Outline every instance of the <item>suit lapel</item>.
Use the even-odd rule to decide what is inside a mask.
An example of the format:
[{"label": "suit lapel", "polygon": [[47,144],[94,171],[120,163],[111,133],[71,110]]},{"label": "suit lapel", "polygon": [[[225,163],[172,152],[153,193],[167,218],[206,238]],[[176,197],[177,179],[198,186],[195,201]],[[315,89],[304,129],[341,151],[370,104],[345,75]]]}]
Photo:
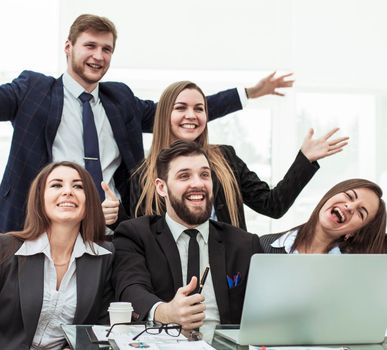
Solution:
[{"label": "suit lapel", "polygon": [[130,144],[130,141],[126,135],[126,126],[120,111],[117,107],[118,103],[114,103],[104,92],[104,88],[102,84],[100,84],[100,98],[108,119],[112,128],[113,134],[121,155],[123,158],[128,169],[131,169],[137,162],[133,156],[133,152],[127,150],[133,150],[133,145]]},{"label": "suit lapel", "polygon": [[209,261],[211,270],[211,274],[217,303],[220,316],[221,323],[227,323],[230,318],[229,315],[229,294],[226,277],[226,264],[225,247],[221,237],[219,233],[214,226],[210,220],[209,231]]},{"label": "suit lapel", "polygon": [[76,259],[76,270],[77,292],[77,304],[73,324],[83,324],[92,311],[92,309],[95,304],[96,297],[99,289],[99,285],[100,279],[96,276],[101,276],[102,262],[103,259],[96,259],[88,254],[85,254],[81,257]]},{"label": "suit lapel", "polygon": [[156,223],[156,239],[162,250],[168,262],[171,273],[173,278],[174,284],[174,291],[183,286],[182,275],[181,262],[179,253],[177,247],[176,243],[170,230],[166,222],[164,217]]},{"label": "suit lapel", "polygon": [[46,138],[47,151],[49,155],[49,159],[52,160],[52,147],[61,119],[63,111],[64,98],[63,83],[62,76],[56,80],[51,91],[51,97],[46,128],[45,132]]},{"label": "suit lapel", "polygon": [[43,299],[44,279],[44,254],[36,254],[38,255],[26,256],[18,256],[19,293],[20,297],[20,304],[23,322],[28,343],[32,343],[33,338],[36,330],[42,306]]}]

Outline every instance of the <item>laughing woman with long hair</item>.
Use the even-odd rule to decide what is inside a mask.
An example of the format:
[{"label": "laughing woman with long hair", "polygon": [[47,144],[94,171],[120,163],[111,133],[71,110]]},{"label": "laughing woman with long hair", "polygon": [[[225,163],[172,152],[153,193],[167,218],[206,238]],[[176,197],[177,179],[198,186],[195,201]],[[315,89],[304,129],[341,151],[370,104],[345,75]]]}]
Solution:
[{"label": "laughing woman with long hair", "polygon": [[384,247],[386,224],[386,208],[382,196],[382,190],[376,183],[363,179],[351,179],[339,183],[334,186],[324,195],[315,208],[307,222],[286,232],[266,235],[260,237],[261,245],[266,253],[328,253],[332,254],[349,253],[384,253]]}]

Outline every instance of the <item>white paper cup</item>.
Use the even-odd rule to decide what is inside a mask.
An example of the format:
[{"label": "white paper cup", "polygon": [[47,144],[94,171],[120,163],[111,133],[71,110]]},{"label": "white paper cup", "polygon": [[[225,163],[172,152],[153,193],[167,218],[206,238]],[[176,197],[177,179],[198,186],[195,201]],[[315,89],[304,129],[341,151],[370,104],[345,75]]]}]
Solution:
[{"label": "white paper cup", "polygon": [[109,309],[121,309],[132,308],[132,306],[130,302],[111,302],[109,306]]},{"label": "white paper cup", "polygon": [[[112,326],[113,324],[127,322],[131,322],[132,313],[133,309],[131,303],[125,302],[114,302],[116,303],[111,303],[108,309],[110,321],[110,325]],[[120,325],[113,328],[113,332],[117,332],[124,333],[128,331],[130,326],[124,325]]]}]

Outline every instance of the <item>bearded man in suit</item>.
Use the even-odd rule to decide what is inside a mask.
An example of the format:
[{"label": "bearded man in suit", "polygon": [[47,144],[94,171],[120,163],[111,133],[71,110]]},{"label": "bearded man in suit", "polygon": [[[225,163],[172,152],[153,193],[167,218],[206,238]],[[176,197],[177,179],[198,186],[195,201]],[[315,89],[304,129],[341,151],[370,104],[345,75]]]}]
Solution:
[{"label": "bearded man in suit", "polygon": [[[211,168],[205,151],[195,142],[177,141],[168,148],[161,151],[157,160],[157,178],[155,184],[158,193],[165,202],[166,212],[165,216],[146,216],[122,222],[117,228],[113,241],[116,251],[116,257],[113,269],[113,283],[116,289],[116,297],[121,301],[128,301],[132,303],[137,319],[180,324],[184,330],[192,330],[200,327],[205,323],[240,323],[250,259],[253,254],[262,252],[259,237],[227,224],[210,220],[213,203]],[[207,265],[210,269],[202,293],[198,293],[198,281]]]}]

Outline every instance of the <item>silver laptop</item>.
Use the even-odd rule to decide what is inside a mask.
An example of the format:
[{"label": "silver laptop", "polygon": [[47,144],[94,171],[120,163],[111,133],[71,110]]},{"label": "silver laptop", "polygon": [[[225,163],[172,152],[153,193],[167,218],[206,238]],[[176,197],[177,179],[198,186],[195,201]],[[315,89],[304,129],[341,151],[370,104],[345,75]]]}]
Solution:
[{"label": "silver laptop", "polygon": [[302,255],[257,254],[252,257],[251,261],[241,322],[239,330],[217,330],[215,334],[219,334],[235,343],[243,345],[312,345],[345,344],[375,344],[383,342],[387,325],[387,255],[324,255],[320,254]]}]

